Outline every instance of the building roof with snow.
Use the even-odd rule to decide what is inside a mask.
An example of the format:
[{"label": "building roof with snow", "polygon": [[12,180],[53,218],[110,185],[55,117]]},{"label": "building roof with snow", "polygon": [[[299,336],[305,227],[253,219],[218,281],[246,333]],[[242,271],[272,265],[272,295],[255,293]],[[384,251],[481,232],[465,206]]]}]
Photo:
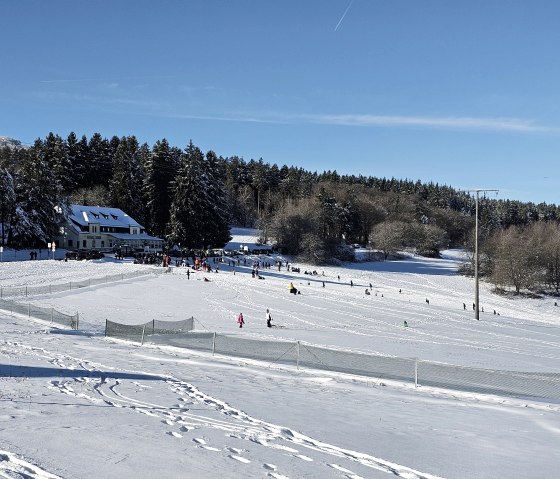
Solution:
[{"label": "building roof with snow", "polygon": [[102,226],[117,228],[129,228],[132,226],[143,229],[143,226],[137,222],[122,210],[117,208],[76,205],[71,205],[71,213],[69,218],[76,224],[82,227],[86,227],[90,224],[98,224]]}]

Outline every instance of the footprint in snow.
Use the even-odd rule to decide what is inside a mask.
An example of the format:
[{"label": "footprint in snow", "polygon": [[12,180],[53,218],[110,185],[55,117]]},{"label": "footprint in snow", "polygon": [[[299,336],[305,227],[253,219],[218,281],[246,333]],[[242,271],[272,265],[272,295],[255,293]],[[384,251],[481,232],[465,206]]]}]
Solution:
[{"label": "footprint in snow", "polygon": [[278,473],[273,472],[269,472],[268,475],[268,476],[273,478],[276,479],[289,479],[288,477]]},{"label": "footprint in snow", "polygon": [[167,434],[177,438],[181,438],[184,437],[180,434],[176,432],[168,432]]},{"label": "footprint in snow", "polygon": [[215,447],[207,446],[199,446],[202,448],[206,450],[214,451],[219,452],[222,450],[220,449]]},{"label": "footprint in snow", "polygon": [[235,455],[232,454],[232,455],[227,456],[230,458],[246,464],[251,462],[251,461],[243,457]]},{"label": "footprint in snow", "polygon": [[205,445],[206,443],[206,441],[204,439],[200,438],[193,438],[193,442],[198,443],[196,444],[201,444]]},{"label": "footprint in snow", "polygon": [[227,450],[233,453],[237,454],[241,454],[243,451],[244,450],[232,447],[228,447]]},{"label": "footprint in snow", "polygon": [[276,471],[278,467],[272,464],[265,463],[264,465],[263,463],[263,468],[267,469],[268,470]]},{"label": "footprint in snow", "polygon": [[186,426],[183,426],[179,429],[184,432],[188,432],[192,429],[193,429],[195,428],[190,428]]},{"label": "footprint in snow", "polygon": [[305,461],[312,462],[313,460],[313,459],[309,457],[302,454],[297,454],[293,456],[301,459]]},{"label": "footprint in snow", "polygon": [[364,479],[360,476],[345,468],[336,464],[326,464],[330,467],[346,474],[346,476],[350,479]]},{"label": "footprint in snow", "polygon": [[283,450],[289,452],[297,453],[300,452],[296,449],[286,446],[279,444],[272,444],[271,447],[274,448]]},{"label": "footprint in snow", "polygon": [[139,413],[154,417],[158,417],[158,415],[146,409],[140,408],[136,408],[134,405],[133,408],[134,409]]},{"label": "footprint in snow", "polygon": [[263,439],[251,437],[249,440],[256,443],[264,446],[268,446],[269,445],[267,441]]},{"label": "footprint in snow", "polygon": [[172,425],[174,424],[173,421],[169,420],[165,420],[161,422],[168,425]]}]

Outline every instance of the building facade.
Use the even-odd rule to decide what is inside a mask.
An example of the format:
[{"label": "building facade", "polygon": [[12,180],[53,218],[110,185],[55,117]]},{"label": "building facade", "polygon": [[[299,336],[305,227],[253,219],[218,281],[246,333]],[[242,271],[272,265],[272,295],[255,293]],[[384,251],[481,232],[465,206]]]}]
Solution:
[{"label": "building facade", "polygon": [[159,252],[163,251],[164,243],[163,239],[151,236],[145,232],[145,228],[127,214],[118,208],[98,207],[78,205],[71,205],[71,213],[69,217],[67,226],[62,229],[61,236],[55,241],[56,247],[71,250],[95,250],[106,252],[119,250]]}]

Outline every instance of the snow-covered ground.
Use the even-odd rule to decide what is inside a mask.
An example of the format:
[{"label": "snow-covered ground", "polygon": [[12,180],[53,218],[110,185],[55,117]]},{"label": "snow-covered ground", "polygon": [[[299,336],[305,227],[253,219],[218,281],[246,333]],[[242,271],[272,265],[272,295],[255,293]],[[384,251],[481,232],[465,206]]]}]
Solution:
[{"label": "snow-covered ground", "polygon": [[[0,423],[0,476],[34,478],[254,478],[382,478],[389,474],[405,478],[555,478],[560,460],[560,403],[463,393],[323,371],[301,370],[286,366],[110,340],[101,336],[106,319],[133,324],[155,319],[174,320],[195,316],[197,329],[255,338],[293,339],[331,347],[437,361],[466,366],[527,371],[558,372],[560,364],[560,310],[551,299],[514,299],[497,296],[481,283],[481,322],[472,318],[473,280],[455,274],[461,254],[450,250],[439,260],[410,256],[399,262],[356,263],[340,267],[319,268],[301,264],[299,274],[275,267],[259,270],[262,280],[251,277],[253,260],[274,262],[272,257],[243,257],[235,267],[219,263],[219,273],[186,273],[187,268],[173,268],[173,274],[148,275],[137,279],[26,299],[37,304],[80,315],[80,331],[57,330],[37,321],[0,312],[1,398]],[[0,285],[59,283],[132,271],[151,271],[152,267],[108,260],[78,262],[45,260],[0,263]],[[265,309],[270,307],[274,323],[285,328],[266,328]],[[235,236],[231,243],[251,244],[251,233]],[[247,325],[238,329],[235,316],[242,311]],[[296,296],[287,293],[290,281],[303,293]],[[317,275],[303,274],[316,269]]]}]

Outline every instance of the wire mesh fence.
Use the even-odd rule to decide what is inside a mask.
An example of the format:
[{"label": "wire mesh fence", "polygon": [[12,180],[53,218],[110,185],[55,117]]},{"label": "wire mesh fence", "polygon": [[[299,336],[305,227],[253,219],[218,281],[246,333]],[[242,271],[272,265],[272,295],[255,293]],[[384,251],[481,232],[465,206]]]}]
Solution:
[{"label": "wire mesh fence", "polygon": [[100,285],[131,279],[152,274],[162,273],[165,271],[156,268],[145,271],[134,271],[100,277],[55,284],[29,285],[15,286],[0,286],[0,299],[8,297],[24,297],[43,294],[50,294]]},{"label": "wire mesh fence", "polygon": [[79,314],[69,315],[56,310],[53,308],[47,308],[41,307],[28,303],[26,304],[4,299],[0,299],[0,309],[7,311],[11,313],[16,313],[43,320],[51,323],[65,326],[77,330],[79,327]]},{"label": "wire mesh fence", "polygon": [[[105,336],[151,344],[164,345],[225,355],[307,368],[352,374],[381,379],[396,380],[420,385],[478,393],[560,400],[560,374],[553,372],[525,372],[464,367],[415,359],[392,357],[346,351],[312,345],[295,341],[261,340],[208,332],[194,332],[194,317],[178,321],[168,321],[154,320],[138,325],[123,324],[106,319]],[[53,309],[4,299],[3,295],[26,296],[64,291],[134,278],[156,272],[152,270],[148,272],[132,272],[61,284],[0,288],[0,309],[72,328],[77,330],[79,326],[79,314],[69,315]]]},{"label": "wire mesh fence", "polygon": [[251,339],[206,332],[192,332],[184,334],[176,334],[172,336],[155,334],[143,340],[151,344],[172,346],[224,355],[284,364],[302,368],[317,369],[352,374],[380,379],[395,380],[426,386],[470,392],[518,397],[527,397],[556,400],[560,400],[560,373],[539,373],[471,368],[414,359],[392,357],[338,350],[297,342]]},{"label": "wire mesh fence", "polygon": [[154,320],[144,323],[136,325],[125,324],[112,321],[106,319],[105,332],[105,336],[133,341],[137,341],[143,343],[148,336],[157,335],[170,335],[184,333],[190,331],[194,328],[194,317],[183,320],[175,321],[168,321]]}]

